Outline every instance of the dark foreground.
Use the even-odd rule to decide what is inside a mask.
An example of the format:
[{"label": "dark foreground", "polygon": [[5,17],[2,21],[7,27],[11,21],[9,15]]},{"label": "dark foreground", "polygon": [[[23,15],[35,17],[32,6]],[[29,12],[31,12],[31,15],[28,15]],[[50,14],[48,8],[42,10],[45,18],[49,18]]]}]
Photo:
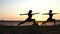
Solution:
[{"label": "dark foreground", "polygon": [[60,25],[56,25],[58,26],[0,26],[0,34],[60,34]]}]

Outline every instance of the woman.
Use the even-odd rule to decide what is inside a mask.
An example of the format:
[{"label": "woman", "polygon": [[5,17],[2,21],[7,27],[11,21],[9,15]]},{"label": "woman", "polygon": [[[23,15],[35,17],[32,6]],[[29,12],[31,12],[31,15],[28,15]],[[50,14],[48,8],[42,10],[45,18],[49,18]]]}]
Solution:
[{"label": "woman", "polygon": [[28,14],[19,14],[22,15],[28,15],[28,17],[25,21],[18,24],[19,25],[24,23],[25,22],[29,21],[29,22],[33,21],[34,23],[33,25],[37,24],[35,22],[35,19],[32,19],[32,15],[39,14],[37,13],[32,14],[32,10],[29,10]]}]

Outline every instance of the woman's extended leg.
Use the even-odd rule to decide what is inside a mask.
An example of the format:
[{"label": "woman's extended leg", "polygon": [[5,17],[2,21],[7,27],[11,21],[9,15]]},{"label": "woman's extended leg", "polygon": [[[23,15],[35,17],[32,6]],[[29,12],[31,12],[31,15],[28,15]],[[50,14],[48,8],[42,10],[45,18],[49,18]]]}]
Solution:
[{"label": "woman's extended leg", "polygon": [[18,25],[22,24],[28,20],[26,20],[22,22],[18,24]]},{"label": "woman's extended leg", "polygon": [[47,21],[43,22],[41,25],[45,24],[47,22],[51,20],[48,18]]}]

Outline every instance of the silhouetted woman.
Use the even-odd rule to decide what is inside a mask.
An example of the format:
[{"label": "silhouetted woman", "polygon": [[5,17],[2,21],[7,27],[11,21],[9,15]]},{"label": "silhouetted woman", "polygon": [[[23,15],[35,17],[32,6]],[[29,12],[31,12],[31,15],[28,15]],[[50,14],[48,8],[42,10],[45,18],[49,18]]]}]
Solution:
[{"label": "silhouetted woman", "polygon": [[29,22],[33,21],[34,23],[33,25],[37,24],[35,22],[35,19],[32,19],[32,15],[37,14],[39,13],[36,13],[32,14],[32,10],[29,10],[28,14],[20,14],[23,15],[28,15],[28,17],[24,22],[17,24],[19,25],[24,23],[25,22],[29,21]]},{"label": "silhouetted woman", "polygon": [[48,17],[47,21],[44,22],[40,25],[42,25],[47,22],[50,21],[54,21],[55,26],[56,24],[55,23],[55,19],[52,19],[53,15],[52,10],[50,10],[48,16],[49,14],[49,19]]}]

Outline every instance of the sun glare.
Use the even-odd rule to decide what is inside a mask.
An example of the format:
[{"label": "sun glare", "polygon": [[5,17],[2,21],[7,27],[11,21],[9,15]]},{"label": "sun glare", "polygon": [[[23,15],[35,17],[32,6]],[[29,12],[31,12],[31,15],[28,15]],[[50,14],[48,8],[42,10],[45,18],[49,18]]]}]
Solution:
[{"label": "sun glare", "polygon": [[31,18],[37,20],[35,21],[40,21],[42,19],[42,15],[39,14],[34,16]]},{"label": "sun glare", "polygon": [[39,21],[41,20],[42,16],[43,15],[37,15],[36,20]]}]

